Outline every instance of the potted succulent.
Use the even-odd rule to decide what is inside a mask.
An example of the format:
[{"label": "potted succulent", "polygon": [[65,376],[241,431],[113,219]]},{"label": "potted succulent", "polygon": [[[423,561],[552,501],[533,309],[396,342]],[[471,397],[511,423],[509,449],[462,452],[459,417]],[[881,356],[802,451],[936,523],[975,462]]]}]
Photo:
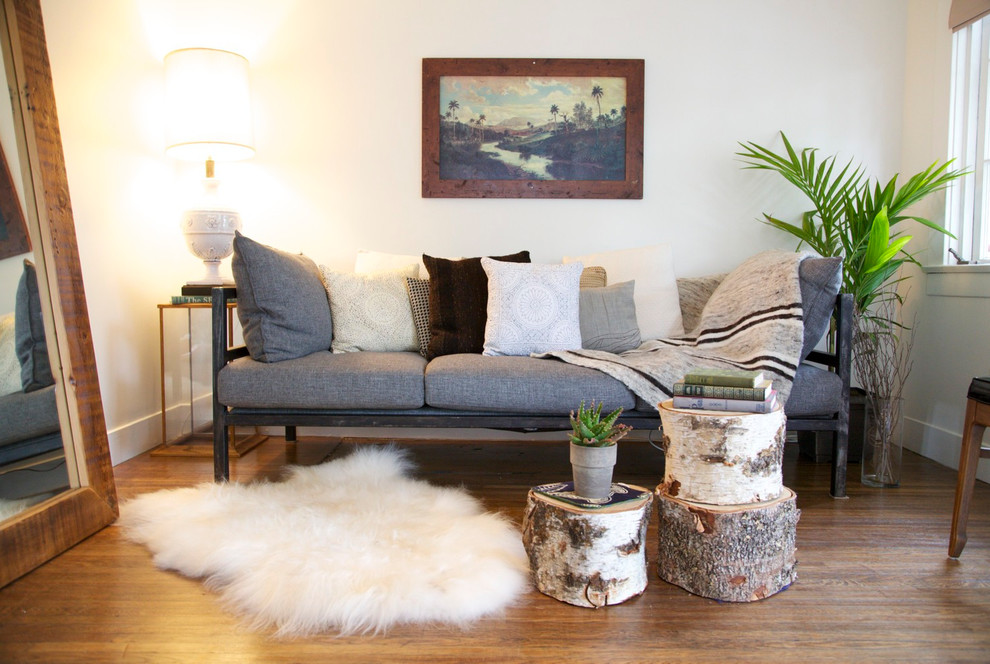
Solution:
[{"label": "potted succulent", "polygon": [[612,481],[612,475],[617,456],[617,442],[632,429],[629,425],[615,423],[623,409],[618,408],[602,418],[603,403],[592,403],[590,408],[585,408],[585,403],[582,401],[576,414],[573,410],[569,415],[573,433],[569,434],[570,444],[570,459],[572,466],[575,494],[588,499],[604,499],[609,497]]}]

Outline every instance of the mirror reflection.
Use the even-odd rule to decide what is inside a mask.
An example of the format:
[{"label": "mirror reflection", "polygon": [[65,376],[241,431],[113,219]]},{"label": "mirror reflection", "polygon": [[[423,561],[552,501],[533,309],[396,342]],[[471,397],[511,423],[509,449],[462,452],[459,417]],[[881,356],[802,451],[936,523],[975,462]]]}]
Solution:
[{"label": "mirror reflection", "polygon": [[56,387],[49,358],[44,316],[48,295],[40,289],[36,266],[37,260],[31,249],[24,213],[25,203],[12,104],[0,104],[0,522],[69,488],[69,482],[56,397]]}]

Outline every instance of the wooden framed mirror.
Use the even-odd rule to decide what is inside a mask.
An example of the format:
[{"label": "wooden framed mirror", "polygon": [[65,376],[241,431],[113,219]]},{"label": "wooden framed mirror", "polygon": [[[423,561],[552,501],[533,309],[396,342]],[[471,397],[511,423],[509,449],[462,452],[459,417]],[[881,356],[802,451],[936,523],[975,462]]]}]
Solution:
[{"label": "wooden framed mirror", "polygon": [[4,0],[0,8],[0,39],[11,102],[20,168],[24,181],[23,204],[32,246],[60,425],[68,483],[67,489],[0,522],[0,586],[4,586],[114,521],[118,512],[104,416],[77,247],[40,4],[40,0]]}]

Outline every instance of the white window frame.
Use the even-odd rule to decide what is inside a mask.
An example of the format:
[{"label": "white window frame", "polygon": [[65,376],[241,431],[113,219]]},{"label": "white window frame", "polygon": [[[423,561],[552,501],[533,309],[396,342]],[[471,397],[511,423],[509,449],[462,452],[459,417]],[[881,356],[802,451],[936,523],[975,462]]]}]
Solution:
[{"label": "white window frame", "polygon": [[953,35],[949,128],[949,158],[954,160],[953,167],[966,169],[970,174],[954,183],[948,190],[946,198],[946,227],[957,239],[946,237],[943,260],[947,264],[954,264],[958,261],[949,252],[950,248],[963,259],[973,263],[990,263],[990,129],[988,113],[988,98],[990,87],[990,15],[956,31]]}]

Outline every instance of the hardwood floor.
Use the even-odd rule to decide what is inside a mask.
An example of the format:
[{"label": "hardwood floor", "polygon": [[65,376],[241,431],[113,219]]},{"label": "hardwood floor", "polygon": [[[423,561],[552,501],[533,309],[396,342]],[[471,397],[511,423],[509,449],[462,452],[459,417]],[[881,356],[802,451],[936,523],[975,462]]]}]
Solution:
[{"label": "hardwood floor", "polygon": [[[145,549],[125,541],[114,525],[0,591],[0,662],[305,662],[309,661],[430,662],[694,662],[853,661],[916,662],[990,661],[990,487],[979,482],[972,503],[968,543],[959,561],[946,558],[956,472],[906,451],[901,488],[884,490],[868,489],[851,479],[848,501],[828,497],[828,465],[798,458],[796,446],[787,447],[784,483],[796,491],[802,512],[797,535],[798,580],[790,589],[757,603],[722,603],[694,596],[656,576],[656,516],[648,537],[649,586],[642,596],[599,611],[568,606],[534,591],[500,617],[484,620],[467,630],[417,626],[401,627],[384,636],[339,638],[329,635],[285,642],[244,630],[200,582],[155,569]],[[569,469],[564,442],[487,442],[409,443],[423,478],[437,484],[465,486],[491,509],[501,510],[520,523],[529,486],[568,477]],[[211,480],[212,460],[142,455],[115,468],[118,490],[122,501],[144,492]],[[310,464],[347,453],[351,443],[304,439],[293,445],[275,437],[232,464],[232,481],[277,477],[284,463]],[[616,478],[652,488],[662,479],[662,456],[645,442],[622,441]],[[859,466],[852,465],[849,476],[858,478]]]}]

